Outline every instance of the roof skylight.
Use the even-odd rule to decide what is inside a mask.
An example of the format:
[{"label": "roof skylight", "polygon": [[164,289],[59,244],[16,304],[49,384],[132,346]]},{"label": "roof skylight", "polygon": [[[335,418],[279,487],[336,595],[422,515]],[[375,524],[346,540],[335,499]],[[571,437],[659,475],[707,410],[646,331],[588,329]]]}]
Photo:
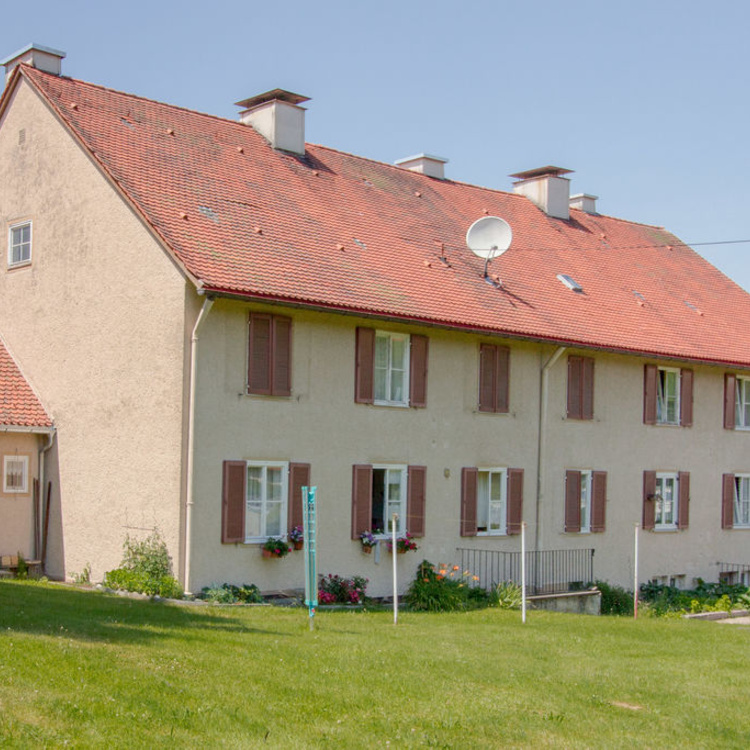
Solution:
[{"label": "roof skylight", "polygon": [[575,292],[579,293],[583,293],[583,287],[576,281],[570,276],[565,274],[557,274],[557,279],[565,286],[569,289]]}]

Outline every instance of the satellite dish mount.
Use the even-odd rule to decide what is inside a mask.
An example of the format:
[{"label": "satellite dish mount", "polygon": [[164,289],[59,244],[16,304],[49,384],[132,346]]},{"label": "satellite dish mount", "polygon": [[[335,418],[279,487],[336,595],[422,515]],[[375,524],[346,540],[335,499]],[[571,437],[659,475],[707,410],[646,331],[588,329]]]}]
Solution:
[{"label": "satellite dish mount", "polygon": [[494,216],[486,216],[475,221],[469,228],[466,235],[466,243],[470,250],[477,256],[485,260],[483,278],[488,279],[488,265],[491,260],[503,254],[510,246],[512,239],[512,231],[510,225],[504,219]]}]

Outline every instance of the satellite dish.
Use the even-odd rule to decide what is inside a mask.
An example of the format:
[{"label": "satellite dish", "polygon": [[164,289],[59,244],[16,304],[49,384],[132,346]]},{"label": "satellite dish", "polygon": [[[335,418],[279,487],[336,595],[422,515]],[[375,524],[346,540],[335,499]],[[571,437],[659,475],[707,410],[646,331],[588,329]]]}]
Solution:
[{"label": "satellite dish", "polygon": [[510,225],[504,219],[494,216],[486,216],[475,221],[469,228],[466,235],[466,243],[470,250],[477,256],[488,260],[499,256],[509,248],[512,240],[512,231]]}]

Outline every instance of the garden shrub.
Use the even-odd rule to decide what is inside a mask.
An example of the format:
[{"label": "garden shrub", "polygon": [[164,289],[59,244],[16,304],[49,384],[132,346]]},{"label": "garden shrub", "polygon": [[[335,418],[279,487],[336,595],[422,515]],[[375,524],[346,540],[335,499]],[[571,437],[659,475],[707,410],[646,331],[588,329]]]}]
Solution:
[{"label": "garden shrub", "polygon": [[208,587],[204,587],[197,598],[213,603],[223,603],[227,604],[240,603],[261,603],[263,598],[258,587],[254,584],[245,584],[238,586],[227,583],[217,584]]},{"label": "garden shrub", "polygon": [[496,586],[490,598],[493,605],[503,609],[520,609],[522,606],[522,590],[521,586],[511,581],[502,582]]},{"label": "garden shrub", "polygon": [[360,576],[355,576],[351,578],[344,578],[335,574],[329,574],[325,576],[321,576],[318,587],[318,600],[320,604],[361,604],[365,602],[368,579]]},{"label": "garden shrub", "polygon": [[160,596],[166,598],[182,598],[183,594],[180,584],[172,575],[171,560],[168,553],[167,547],[158,530],[154,530],[148,537],[140,541],[132,539],[127,535],[123,544],[123,557],[120,567],[105,574],[104,584],[110,588]]},{"label": "garden shrub", "polygon": [[685,590],[651,581],[640,586],[640,597],[647,607],[648,613],[658,616],[680,615],[686,613],[695,613],[719,611],[729,612],[734,608],[741,608],[748,594],[746,586],[722,582],[712,584],[699,579],[695,589]]},{"label": "garden shrub", "polygon": [[634,610],[634,600],[633,593],[620,586],[610,584],[604,581],[596,581],[595,584],[601,593],[601,615],[632,615]]},{"label": "garden shrub", "polygon": [[451,566],[441,565],[438,569],[426,559],[417,568],[417,573],[406,594],[405,600],[411,610],[418,611],[451,611],[473,609],[489,606],[490,598],[486,591],[480,587],[475,585],[478,579],[467,571],[461,572],[458,565]]}]

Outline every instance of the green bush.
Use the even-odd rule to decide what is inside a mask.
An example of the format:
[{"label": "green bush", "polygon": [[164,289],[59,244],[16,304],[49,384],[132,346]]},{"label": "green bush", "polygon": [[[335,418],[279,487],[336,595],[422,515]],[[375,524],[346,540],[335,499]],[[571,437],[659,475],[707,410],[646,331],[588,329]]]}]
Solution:
[{"label": "green bush", "polygon": [[154,530],[148,537],[140,541],[132,539],[127,535],[123,544],[123,557],[120,567],[105,574],[104,584],[110,588],[160,596],[166,598],[182,598],[183,594],[181,586],[172,574],[171,562],[166,545],[158,530]]},{"label": "green bush", "polygon": [[474,609],[489,606],[490,598],[485,590],[475,585],[477,579],[467,571],[461,573],[459,567],[442,565],[436,570],[435,565],[424,559],[418,568],[416,576],[406,593],[405,600],[411,610],[418,611],[426,611],[439,612]]},{"label": "green bush", "polygon": [[601,615],[632,615],[634,610],[634,600],[633,593],[619,586],[610,584],[604,581],[596,581],[595,584],[601,593]]},{"label": "green bush", "polygon": [[496,586],[490,597],[492,604],[502,609],[520,609],[522,605],[522,591],[521,586],[511,581],[507,581],[501,583]]},{"label": "green bush", "polygon": [[198,597],[203,600],[213,603],[223,603],[227,604],[238,603],[261,603],[263,598],[258,587],[254,584],[245,584],[238,586],[228,583],[220,584],[215,584],[208,587],[204,587]]},{"label": "green bush", "polygon": [[641,599],[646,603],[649,613],[658,616],[680,615],[686,613],[696,613],[718,611],[730,611],[735,607],[739,608],[743,606],[743,597],[747,597],[749,591],[745,586],[721,582],[712,584],[699,579],[695,589],[685,590],[655,582],[644,583],[640,588]]}]

